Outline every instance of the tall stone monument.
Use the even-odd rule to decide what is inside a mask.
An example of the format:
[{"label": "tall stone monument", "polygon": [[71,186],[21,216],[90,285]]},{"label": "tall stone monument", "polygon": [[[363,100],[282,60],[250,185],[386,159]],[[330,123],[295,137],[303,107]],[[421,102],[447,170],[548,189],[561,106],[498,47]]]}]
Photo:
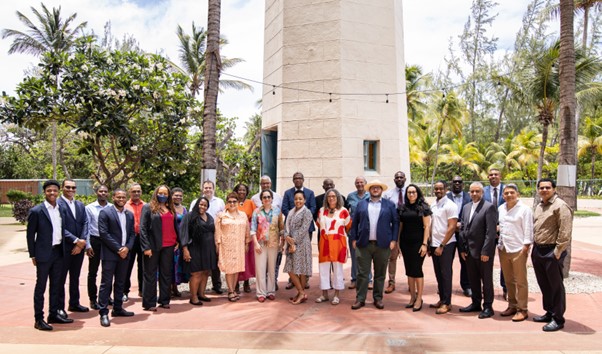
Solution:
[{"label": "tall stone monument", "polygon": [[322,180],[328,176],[333,179],[338,189],[345,194],[353,190],[355,177],[362,174],[369,180],[376,178],[392,186],[393,173],[402,169],[410,179],[405,86],[402,0],[265,0],[264,75],[263,106],[262,171],[276,177],[277,190],[282,191],[292,186],[292,174],[298,170],[305,174],[305,185],[321,193]]}]

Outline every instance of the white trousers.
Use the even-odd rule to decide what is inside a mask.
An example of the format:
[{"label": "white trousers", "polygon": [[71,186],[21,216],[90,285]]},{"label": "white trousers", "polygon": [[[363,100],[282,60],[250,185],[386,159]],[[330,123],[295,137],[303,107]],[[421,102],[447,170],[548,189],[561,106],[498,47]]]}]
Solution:
[{"label": "white trousers", "polygon": [[331,265],[333,270],[332,287],[337,290],[341,290],[344,289],[344,281],[343,264],[338,262],[325,262],[319,263],[320,285],[321,290],[329,290],[331,287]]},{"label": "white trousers", "polygon": [[[267,247],[262,247],[262,252],[259,254],[255,252],[255,263],[256,285],[256,297],[264,296],[265,297],[275,293],[275,273],[276,261],[278,253],[278,247],[271,248]],[[266,271],[267,273],[267,280],[266,277]],[[253,246],[252,242],[250,246]]]}]

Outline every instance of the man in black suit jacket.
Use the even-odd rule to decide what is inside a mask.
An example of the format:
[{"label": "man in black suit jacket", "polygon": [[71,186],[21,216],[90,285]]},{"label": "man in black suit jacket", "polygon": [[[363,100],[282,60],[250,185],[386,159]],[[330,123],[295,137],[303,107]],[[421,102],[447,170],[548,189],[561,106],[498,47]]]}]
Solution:
[{"label": "man in black suit jacket", "polygon": [[44,296],[48,279],[50,279],[49,306],[48,323],[70,323],[74,320],[65,318],[58,313],[60,308],[59,301],[59,292],[64,283],[61,283],[61,278],[63,250],[63,240],[62,221],[60,213],[60,208],[55,201],[59,195],[59,183],[54,180],[48,180],[43,185],[45,201],[31,209],[29,213],[26,236],[29,255],[36,270],[36,283],[34,291],[34,312],[35,322],[34,327],[39,330],[50,330],[54,328],[44,320]]},{"label": "man in black suit jacket", "polygon": [[[452,180],[451,191],[447,192],[447,198],[455,203],[458,208],[458,221],[455,234],[457,240],[459,241],[462,216],[462,210],[465,204],[471,203],[471,199],[469,194],[463,191],[464,186],[462,177],[455,175]],[[461,250],[458,242],[457,244],[458,254],[461,269],[460,272],[460,284],[464,295],[468,297],[472,296],[465,260],[460,256]]]},{"label": "man in black suit jacket", "polygon": [[[479,182],[473,182],[469,188],[472,203],[465,205],[462,212],[462,225],[460,234],[462,251],[461,255],[466,261],[469,279],[472,291],[472,304],[459,310],[463,312],[480,312],[479,318],[487,318],[493,316],[494,312],[492,306],[494,293],[492,276],[495,251],[495,244],[497,221],[497,210],[491,203],[484,200],[483,195],[483,185]],[[483,307],[481,312],[481,300],[483,300]]]},{"label": "man in black suit jacket", "polygon": [[[76,184],[74,180],[67,179],[62,182],[62,197],[58,198],[57,202],[60,206],[61,216],[63,219],[65,242],[64,246],[65,250],[63,258],[62,283],[65,284],[67,277],[69,273],[69,303],[68,310],[74,312],[88,312],[90,308],[80,305],[79,280],[84,257],[88,231],[88,223],[87,214],[83,203],[74,199],[76,188]],[[65,291],[63,285],[60,295],[61,314],[67,316],[64,311],[65,303]]]},{"label": "man in black suit jacket", "polygon": [[[504,190],[505,186],[501,181],[501,171],[496,168],[490,168],[488,172],[488,178],[490,185],[484,187],[484,193],[483,198],[487,201],[492,203],[495,207],[497,212],[499,206],[505,203],[502,195]],[[500,285],[503,290],[503,296],[504,300],[507,300],[507,289],[504,278],[503,273],[500,268]],[[497,236],[499,239],[499,234]]]},{"label": "man in black suit jacket", "polygon": [[114,299],[112,316],[133,316],[134,313],[123,309],[123,296],[125,284],[125,279],[128,273],[129,257],[129,252],[133,247],[135,239],[134,224],[134,218],[133,213],[125,209],[124,206],[127,200],[126,192],[122,189],[116,189],[113,193],[113,202],[114,206],[103,209],[99,212],[98,224],[99,234],[102,244],[101,248],[102,274],[99,296],[99,307],[100,321],[102,326],[106,327],[110,326],[110,321],[108,317],[108,304],[114,280]]},{"label": "man in black suit jacket", "polygon": [[[304,182],[304,175],[300,172],[294,172],[293,179],[294,187],[291,188],[285,191],[282,204],[282,212],[285,218],[288,214],[290,210],[294,209],[294,193],[298,190],[302,190],[304,194],[306,202],[305,205],[311,212],[314,216],[316,212],[316,200],[314,192],[310,189],[303,186]],[[282,259],[282,253],[279,251],[276,264],[276,280],[278,277],[278,272]],[[311,222],[308,230],[310,239],[312,239],[312,235],[315,230],[314,222]],[[295,286],[289,281],[285,289],[291,289]],[[306,288],[310,287],[307,283]]]}]

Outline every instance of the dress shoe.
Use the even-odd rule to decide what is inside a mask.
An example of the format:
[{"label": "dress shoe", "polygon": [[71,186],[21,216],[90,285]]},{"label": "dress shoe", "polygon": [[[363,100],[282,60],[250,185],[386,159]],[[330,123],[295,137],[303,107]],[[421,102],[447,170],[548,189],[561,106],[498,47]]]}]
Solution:
[{"label": "dress shoe", "polygon": [[466,297],[472,297],[472,290],[469,288],[463,290],[463,295]]},{"label": "dress shoe", "polygon": [[113,317],[130,317],[134,316],[134,312],[128,311],[124,310],[126,309],[121,309],[117,310],[113,309],[115,310],[112,310],[111,315]]},{"label": "dress shoe", "polygon": [[384,309],[384,305],[382,301],[383,300],[375,300],[374,302],[374,306],[378,309]]},{"label": "dress shoe", "polygon": [[557,331],[563,328],[564,328],[564,324],[558,324],[553,318],[550,322],[543,326],[543,331],[548,332],[552,332]]},{"label": "dress shoe", "polygon": [[516,312],[512,319],[513,322],[519,322],[523,321],[528,318],[528,312],[525,310],[520,310]]},{"label": "dress shoe", "polygon": [[417,312],[421,310],[423,306],[423,301],[424,300],[420,299],[420,306],[416,307],[415,304],[412,309],[413,312]]},{"label": "dress shoe", "polygon": [[108,316],[109,315],[102,315],[100,318],[100,322],[101,326],[105,327],[109,327],[110,325],[110,320]]},{"label": "dress shoe", "polygon": [[389,294],[395,291],[395,285],[393,284],[389,284],[389,286],[385,289],[385,293],[388,294]]},{"label": "dress shoe", "polygon": [[461,307],[459,311],[463,313],[474,312],[478,312],[482,311],[481,306],[476,304],[472,304],[468,306],[462,308]]},{"label": "dress shoe", "polygon": [[199,294],[198,298],[200,301],[207,302],[211,302],[211,298],[204,296],[200,296]]},{"label": "dress shoe", "polygon": [[437,309],[441,307],[443,305],[441,301],[438,301],[438,302],[434,304],[430,304],[429,307],[429,308],[433,308]]},{"label": "dress shoe", "polygon": [[216,294],[220,295],[223,294],[223,290],[222,290],[219,288],[213,288],[213,290]]},{"label": "dress shoe", "polygon": [[438,314],[445,314],[451,311],[451,305],[442,304],[436,311],[435,313]]},{"label": "dress shoe", "polygon": [[502,317],[506,317],[514,315],[517,313],[517,309],[516,308],[512,308],[508,307],[507,309],[500,313],[500,314]]},{"label": "dress shoe", "polygon": [[90,301],[90,308],[94,310],[99,310],[100,308],[99,304],[95,301]]},{"label": "dress shoe", "polygon": [[82,312],[82,313],[90,311],[89,310],[89,308],[78,304],[78,305],[68,307],[68,311],[73,312]]},{"label": "dress shoe", "polygon": [[356,283],[357,282],[353,281],[349,284],[348,289],[356,289]]},{"label": "dress shoe", "polygon": [[198,306],[202,306],[203,304],[203,302],[199,300],[200,301],[194,302],[191,300],[189,300],[189,302],[191,305]]},{"label": "dress shoe", "polygon": [[478,316],[479,319],[483,319],[492,317],[494,315],[494,311],[490,308],[485,308]]},{"label": "dress shoe", "polygon": [[68,318],[68,315],[64,310],[60,309],[61,310],[57,310],[57,315],[61,316],[65,318]]},{"label": "dress shoe", "polygon": [[143,309],[144,311],[155,312],[157,311],[157,307],[152,306],[150,307],[143,307]]},{"label": "dress shoe", "polygon": [[267,299],[271,300],[271,301],[275,300],[275,295],[273,294],[269,294],[267,297]]},{"label": "dress shoe", "polygon": [[34,328],[43,331],[48,331],[53,330],[53,327],[43,320],[39,320],[34,323]]},{"label": "dress shoe", "polygon": [[265,302],[266,298],[263,296],[259,296],[258,298],[257,296],[257,301],[261,303]]},{"label": "dress shoe", "polygon": [[48,321],[46,322],[50,323],[65,324],[73,323],[75,321],[72,319],[63,317],[63,316],[57,314],[57,315],[52,316],[48,316]]},{"label": "dress shoe", "polygon": [[360,309],[360,308],[365,306],[365,302],[356,301],[351,307],[352,310],[355,310]]},{"label": "dress shoe", "polygon": [[244,282],[243,291],[246,293],[250,293],[251,291],[251,289],[249,281],[248,280]]},{"label": "dress shoe", "polygon": [[288,290],[292,289],[294,287],[293,283],[289,283],[291,282],[287,283],[286,287],[284,287]]},{"label": "dress shoe", "polygon": [[535,322],[548,323],[553,320],[551,314],[547,313],[545,315],[539,316],[534,317],[533,320]]},{"label": "dress shoe", "polygon": [[130,299],[129,298],[128,294],[123,294],[122,301],[122,302],[126,302]]},{"label": "dress shoe", "polygon": [[158,306],[164,309],[170,309],[170,304],[161,304]]}]

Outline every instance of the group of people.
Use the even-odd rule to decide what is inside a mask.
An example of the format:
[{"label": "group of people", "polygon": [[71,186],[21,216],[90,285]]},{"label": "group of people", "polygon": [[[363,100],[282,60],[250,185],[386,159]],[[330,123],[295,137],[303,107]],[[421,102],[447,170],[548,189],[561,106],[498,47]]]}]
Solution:
[{"label": "group of people", "polygon": [[[216,196],[214,183],[206,180],[202,186],[202,196],[192,202],[189,209],[182,205],[183,190],[162,185],[155,189],[148,203],[141,201],[141,186],[133,183],[128,190],[114,189],[110,204],[108,187],[102,185],[96,188],[97,201],[85,206],[75,199],[76,185],[72,180],[44,182],[45,201],[31,210],[27,230],[28,251],[36,269],[37,278],[34,293],[35,329],[52,330],[52,323],[72,323],[65,310],[65,282],[69,274],[69,312],[86,312],[90,309],[80,304],[79,279],[85,253],[89,257],[88,292],[91,308],[99,311],[101,326],[110,326],[109,305],[113,316],[134,316],[122,306],[129,298],[131,273],[138,257],[138,285],[144,311],[155,312],[158,308],[169,309],[171,296],[179,296],[177,285],[189,281],[190,305],[201,306],[212,299],[206,295],[210,275],[214,293],[222,294],[221,273],[225,274],[228,301],[235,302],[240,299],[240,281],[245,292],[251,292],[249,279],[256,278],[255,295],[258,303],[276,299],[278,272],[284,254],[286,258],[283,270],[290,277],[286,289],[295,288],[296,294],[287,300],[296,306],[308,301],[308,281],[312,274],[312,236],[317,227],[320,296],[314,302],[339,305],[340,293],[345,287],[343,265],[351,259],[351,281],[347,288],[356,290],[356,299],[351,307],[354,311],[366,305],[367,291],[371,290],[376,309],[384,309],[383,295],[394,292],[397,259],[402,255],[410,297],[406,308],[421,311],[424,285],[423,261],[431,256],[438,286],[439,301],[431,306],[439,315],[451,311],[452,265],[457,248],[461,264],[461,284],[464,294],[472,298],[471,305],[461,308],[460,312],[479,312],[479,318],[493,317],[493,259],[497,247],[507,289],[508,307],[502,314],[518,322],[528,318],[526,264],[529,250],[533,244],[532,261],[543,296],[545,314],[533,319],[545,323],[544,331],[554,331],[563,328],[565,303],[562,279],[562,262],[571,236],[572,211],[555,193],[555,181],[542,178],[537,185],[541,200],[534,212],[520,201],[517,185],[501,185],[499,170],[491,169],[488,187],[472,182],[468,193],[464,192],[462,177],[454,176],[450,192],[443,180],[434,185],[435,202],[430,207],[416,184],[405,185],[406,175],[400,171],[395,174],[393,189],[378,180],[368,182],[361,176],[355,179],[356,190],[343,197],[330,178],[323,181],[324,193],[317,196],[304,185],[304,175],[297,171],[293,176],[293,186],[281,196],[272,190],[270,176],[261,176],[261,191],[249,198],[249,187],[239,183],[224,201]],[[49,316],[44,320],[44,295],[48,279],[50,283]],[[102,262],[100,289],[95,280]]]}]

